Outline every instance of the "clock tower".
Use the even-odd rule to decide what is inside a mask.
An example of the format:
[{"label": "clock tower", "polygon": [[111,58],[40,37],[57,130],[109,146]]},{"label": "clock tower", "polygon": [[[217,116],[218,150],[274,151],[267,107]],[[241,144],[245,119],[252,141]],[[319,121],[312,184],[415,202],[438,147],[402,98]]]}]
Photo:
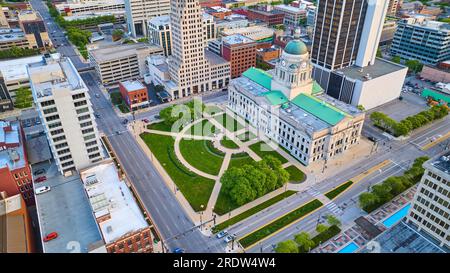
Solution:
[{"label": "clock tower", "polygon": [[300,40],[300,30],[297,29],[294,36],[294,40],[290,41],[283,50],[281,57],[276,66],[274,75],[271,86],[272,91],[278,90],[284,93],[284,94],[290,101],[301,93],[312,94],[313,80],[311,76],[312,70],[312,66],[310,62],[309,55],[306,45]]}]

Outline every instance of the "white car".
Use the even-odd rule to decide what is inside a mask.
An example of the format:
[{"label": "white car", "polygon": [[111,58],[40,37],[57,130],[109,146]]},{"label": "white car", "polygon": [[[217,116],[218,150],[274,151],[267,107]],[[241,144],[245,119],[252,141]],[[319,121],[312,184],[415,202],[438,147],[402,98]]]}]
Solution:
[{"label": "white car", "polygon": [[229,235],[225,237],[224,240],[225,243],[228,243],[234,239],[233,236]]},{"label": "white car", "polygon": [[44,186],[42,187],[36,188],[35,190],[35,194],[37,195],[45,193],[50,191],[52,189],[48,186]]},{"label": "white car", "polygon": [[224,230],[220,232],[216,235],[216,238],[220,239],[229,234],[228,233],[226,230]]}]

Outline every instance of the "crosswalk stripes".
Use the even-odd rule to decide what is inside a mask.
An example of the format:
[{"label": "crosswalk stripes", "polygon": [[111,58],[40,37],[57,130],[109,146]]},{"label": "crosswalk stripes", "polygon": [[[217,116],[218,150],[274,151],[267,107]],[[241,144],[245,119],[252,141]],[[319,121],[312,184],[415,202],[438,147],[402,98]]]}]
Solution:
[{"label": "crosswalk stripes", "polygon": [[326,205],[327,209],[336,215],[340,215],[343,211],[333,202],[331,202]]},{"label": "crosswalk stripes", "polygon": [[313,188],[309,188],[306,190],[308,194],[314,197],[318,196],[322,193],[318,191]]}]

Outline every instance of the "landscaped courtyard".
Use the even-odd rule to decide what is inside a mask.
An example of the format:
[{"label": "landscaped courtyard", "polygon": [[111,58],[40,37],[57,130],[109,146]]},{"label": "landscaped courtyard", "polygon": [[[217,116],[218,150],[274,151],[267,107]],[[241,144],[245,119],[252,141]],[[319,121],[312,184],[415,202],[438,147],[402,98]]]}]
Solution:
[{"label": "landscaped courtyard", "polygon": [[[193,210],[197,212],[209,209],[218,215],[224,215],[279,188],[287,182],[299,183],[304,181],[305,175],[301,170],[290,164],[286,158],[259,139],[256,134],[250,131],[245,121],[233,117],[232,113],[227,113],[218,106],[205,106],[201,115],[197,115],[189,123],[185,123],[180,130],[172,130],[172,124],[166,120],[147,125],[145,132],[141,134],[141,138],[189,204]],[[239,173],[243,171],[248,172],[249,178],[254,176],[253,183],[266,183],[262,185],[256,186],[249,185],[255,192],[247,196],[243,199],[239,199],[242,194],[235,195],[242,183],[237,183],[233,185],[228,184],[224,187],[224,176],[230,177],[230,172]],[[275,195],[259,205],[252,205],[252,208],[234,220],[243,218],[279,201],[292,194],[292,190],[287,192],[290,194],[283,193]],[[270,172],[281,172],[278,174],[270,174]],[[276,176],[277,181],[270,181]]]}]

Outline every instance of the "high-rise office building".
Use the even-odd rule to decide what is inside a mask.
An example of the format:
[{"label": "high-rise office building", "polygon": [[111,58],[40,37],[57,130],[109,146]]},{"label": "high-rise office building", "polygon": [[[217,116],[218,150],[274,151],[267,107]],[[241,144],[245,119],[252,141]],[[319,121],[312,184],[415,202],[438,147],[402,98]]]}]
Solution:
[{"label": "high-rise office building", "polygon": [[198,0],[173,0],[171,3],[171,12],[170,16],[171,22],[172,46],[172,54],[168,59],[168,67],[171,80],[177,86],[176,90],[168,90],[174,99],[212,90],[219,90],[224,88],[228,85],[230,77],[230,63],[213,53],[205,50],[207,36],[204,30],[203,14],[200,6]]},{"label": "high-rise office building", "polygon": [[335,1],[319,0],[316,12],[316,20],[311,57],[313,63],[324,68],[333,70],[349,66],[355,64],[362,67],[373,63],[375,59],[378,43],[382,30],[388,4],[388,0],[369,1],[363,0],[339,0]]},{"label": "high-rise office building", "polygon": [[127,22],[128,30],[134,37],[139,36],[145,36],[147,33],[147,21],[156,16],[168,15],[170,11],[170,0],[125,0],[125,7]]},{"label": "high-rise office building", "polygon": [[411,208],[407,217],[407,221],[417,227],[419,231],[423,231],[438,241],[441,246],[450,247],[450,159],[450,151],[437,156],[427,161],[423,165],[425,171],[415,195]]},{"label": "high-rise office building", "polygon": [[311,59],[314,65],[313,77],[330,96],[353,105],[361,105],[368,109],[376,107],[399,97],[406,72],[405,67],[382,59],[377,59],[376,55],[380,40],[388,7],[389,0],[338,0],[334,1],[326,0],[318,0],[316,19],[311,55]]},{"label": "high-rise office building", "polygon": [[99,161],[103,157],[96,123],[94,117],[87,86],[68,57],[56,60],[46,55],[42,62],[35,63],[28,66],[28,71],[33,98],[44,126],[49,144],[59,171],[63,173],[74,170],[79,170],[88,167],[92,164]]}]

